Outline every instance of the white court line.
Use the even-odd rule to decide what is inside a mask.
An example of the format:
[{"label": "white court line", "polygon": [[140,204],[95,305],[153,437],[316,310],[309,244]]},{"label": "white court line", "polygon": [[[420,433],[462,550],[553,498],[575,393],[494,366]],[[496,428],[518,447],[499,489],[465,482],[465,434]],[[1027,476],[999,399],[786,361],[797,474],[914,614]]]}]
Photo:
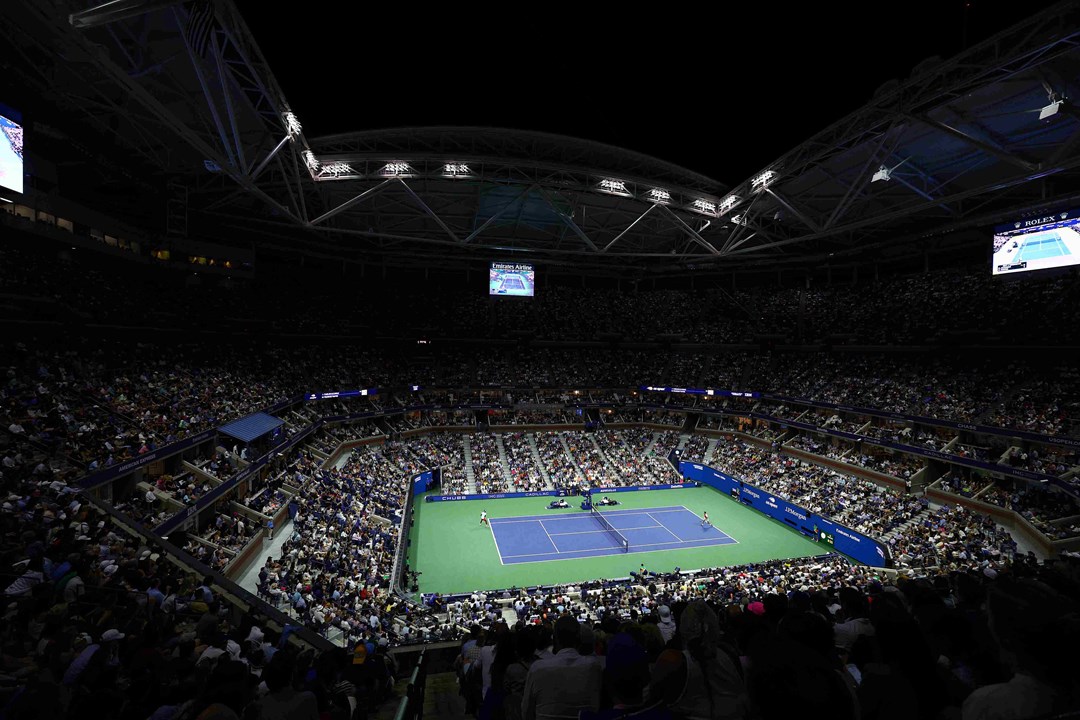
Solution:
[{"label": "white court line", "polygon": [[561,552],[556,545],[553,540],[550,534],[544,525],[544,520],[537,521],[545,533],[549,541],[557,554],[561,554]]},{"label": "white court line", "polygon": [[[632,545],[629,553],[618,552],[613,554],[637,554],[649,552],[664,552],[677,551],[681,549],[698,549],[716,546],[724,546],[739,543],[728,535],[728,543],[719,538],[713,539],[704,539],[696,541],[659,543],[651,544],[647,547],[652,548],[656,545],[678,545],[689,546],[682,548],[674,547],[657,550],[651,549],[635,550]],[[597,550],[583,550],[579,551],[568,551],[561,553],[564,557],[543,560],[529,561],[534,563],[555,562],[564,562],[570,559],[591,559],[599,557],[608,557],[604,555],[591,555],[581,558],[572,556],[577,553],[595,553]],[[506,556],[509,558],[548,556],[552,553],[540,553],[510,556]],[[615,550],[618,548],[613,546],[610,550]]]},{"label": "white court line", "polygon": [[496,546],[497,552],[499,554],[500,564],[505,565],[503,558],[504,557],[499,547],[496,534],[494,532],[494,528],[489,520],[488,525],[490,530],[494,541]]},{"label": "white court line", "polygon": [[[674,533],[669,529],[662,523],[659,523],[659,527],[661,527],[673,537],[678,541],[683,542],[682,538]],[[649,514],[650,519],[652,519],[656,522],[655,518],[652,518],[651,514]]]},{"label": "white court line", "polygon": [[[580,511],[571,513],[524,516],[512,516],[508,518],[489,518],[489,522],[503,524],[518,522],[539,521],[549,522],[575,519],[588,516],[587,511]],[[604,510],[603,514],[609,516],[620,516],[645,512],[651,512],[655,514],[667,512],[678,512],[686,510],[685,506],[666,506],[655,508],[637,509],[629,508],[621,510]]]},{"label": "white court line", "polygon": [[[554,562],[569,559],[587,559],[593,557],[605,557],[601,555],[589,555],[584,558],[569,557],[576,554],[591,553],[609,548],[597,548],[584,550],[560,551],[554,543],[552,534],[548,532],[544,523],[555,521],[580,519],[582,514],[551,516],[533,516],[517,519],[495,519],[501,524],[528,522],[539,522],[541,526],[558,555],[569,556],[564,558],[555,558],[531,562]],[[686,550],[721,545],[740,544],[738,540],[724,531],[710,525],[721,537],[708,537],[695,540],[679,540],[675,542],[650,543],[645,546],[651,548],[657,545],[684,545]],[[689,513],[700,521],[702,517],[682,506],[668,506],[658,509],[629,509],[604,513],[610,516],[613,512],[623,516],[638,514],[648,515],[654,522],[660,522],[652,515],[676,513]],[[502,556],[500,549],[500,564],[506,565],[503,559],[550,556],[551,552]],[[667,548],[663,550],[635,550],[632,545],[629,554],[673,551],[681,548]],[[556,535],[607,533],[605,530],[564,533],[554,533]],[[639,528],[627,528],[627,530],[640,529],[650,529],[658,526],[650,526]],[[678,538],[670,529],[660,523],[672,536]]]},{"label": "white court line", "polygon": [[[550,537],[569,535],[603,533],[607,533],[607,530],[595,530],[593,531],[581,531],[558,533],[551,533]],[[665,526],[661,525],[653,525],[651,526],[646,526],[627,528],[615,528],[621,532],[625,530],[651,529]]]},{"label": "white court line", "polygon": [[[598,550],[616,550],[622,546],[611,546],[613,547],[595,548],[568,551],[559,553],[568,555],[578,553],[592,553]],[[552,553],[534,553],[521,555],[505,556],[509,558],[540,556],[550,555]],[[647,547],[658,545],[687,544],[680,540],[657,543],[650,543]],[[649,552],[645,550],[639,550],[638,552]]]},{"label": "white court line", "polygon": [[[717,528],[710,522],[710,527],[718,532],[725,537],[733,541],[733,542],[727,544],[740,544],[739,541],[729,534],[724,531]],[[704,519],[703,517],[698,515],[684,506],[681,506],[684,511],[689,513],[700,520]],[[734,501],[731,497],[730,500]]]}]

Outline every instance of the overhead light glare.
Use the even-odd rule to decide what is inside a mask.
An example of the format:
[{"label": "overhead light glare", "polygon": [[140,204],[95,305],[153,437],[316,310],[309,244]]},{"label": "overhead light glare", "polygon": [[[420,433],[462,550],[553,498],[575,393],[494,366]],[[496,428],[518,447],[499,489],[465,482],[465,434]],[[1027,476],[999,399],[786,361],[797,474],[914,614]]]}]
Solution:
[{"label": "overhead light glare", "polygon": [[771,170],[766,170],[756,177],[752,179],[751,183],[753,188],[762,189],[768,185],[776,177],[776,173]]},{"label": "overhead light glare", "polygon": [[719,207],[721,213],[724,213],[731,209],[739,200],[738,196],[730,195],[721,200]]},{"label": "overhead light glare", "polygon": [[1048,119],[1058,114],[1061,110],[1065,101],[1063,98],[1052,102],[1040,110],[1039,119],[1040,121]]},{"label": "overhead light glare", "polygon": [[283,118],[288,136],[294,140],[302,132],[302,126],[295,114],[290,111],[286,111],[283,115]]},{"label": "overhead light glare", "polygon": [[716,203],[703,199],[695,199],[692,204],[693,208],[702,212],[709,213],[716,213]]},{"label": "overhead light glare", "polygon": [[410,172],[410,167],[408,163],[400,162],[392,162],[386,164],[383,169],[383,174],[396,175],[406,174]]},{"label": "overhead light glare", "polygon": [[610,192],[626,194],[628,192],[624,182],[622,181],[611,179],[604,179],[599,182],[600,189]]},{"label": "overhead light glare", "polygon": [[321,170],[321,174],[336,177],[355,174],[353,168],[348,163],[340,162],[334,162],[322,166]]},{"label": "overhead light glare", "polygon": [[671,195],[668,191],[658,188],[653,188],[648,193],[651,200],[658,202],[665,202],[670,201]]},{"label": "overhead light glare", "polygon": [[312,151],[309,149],[303,150],[303,156],[305,164],[312,173],[317,172],[319,167],[319,162]]},{"label": "overhead light glare", "polygon": [[466,175],[470,172],[468,167],[466,164],[458,163],[447,163],[444,168],[445,173],[453,176]]}]

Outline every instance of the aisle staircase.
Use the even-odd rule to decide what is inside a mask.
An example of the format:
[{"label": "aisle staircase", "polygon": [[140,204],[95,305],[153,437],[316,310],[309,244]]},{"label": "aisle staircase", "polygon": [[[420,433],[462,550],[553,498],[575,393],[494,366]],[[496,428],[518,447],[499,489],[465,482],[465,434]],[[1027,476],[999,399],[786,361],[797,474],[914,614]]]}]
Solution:
[{"label": "aisle staircase", "polygon": [[920,523],[932,514],[932,508],[926,507],[911,519],[886,534],[884,538],[887,544],[908,528]]},{"label": "aisle staircase", "polygon": [[470,436],[464,434],[463,439],[463,452],[466,478],[467,482],[467,493],[477,493],[475,478],[472,465],[472,456]]},{"label": "aisle staircase", "polygon": [[512,484],[512,475],[507,455],[501,434],[496,434],[495,437],[501,469],[505,479],[508,484]]},{"label": "aisle staircase", "polygon": [[541,458],[536,442],[534,433],[527,433],[526,436],[531,450],[532,456],[541,476],[544,481],[545,488],[550,490],[554,488],[553,483]]},{"label": "aisle staircase", "polygon": [[582,477],[585,477],[585,473],[570,450],[566,442],[565,435],[560,433],[558,436],[559,442],[562,447],[566,457],[570,460],[571,464],[575,467]]},{"label": "aisle staircase", "polygon": [[719,441],[719,438],[710,438],[709,442],[704,455],[704,464],[711,464]]}]

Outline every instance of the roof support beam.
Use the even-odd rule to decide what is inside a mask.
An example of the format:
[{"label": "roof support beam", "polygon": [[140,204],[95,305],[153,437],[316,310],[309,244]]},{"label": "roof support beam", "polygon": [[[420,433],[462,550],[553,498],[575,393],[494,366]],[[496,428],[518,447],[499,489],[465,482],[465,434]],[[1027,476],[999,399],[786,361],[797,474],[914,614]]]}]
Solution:
[{"label": "roof support beam", "polygon": [[[826,229],[831,228],[844,214],[853,200],[855,195],[862,192],[863,188],[869,184],[872,176],[870,171],[877,162],[878,155],[888,140],[890,132],[895,127],[896,119],[889,126],[880,136],[859,173],[854,179],[846,194],[835,207],[824,225]],[[888,152],[886,158],[892,153]]]},{"label": "roof support beam", "polygon": [[748,230],[749,220],[749,215],[757,201],[763,194],[757,193],[752,196],[750,201],[741,214],[731,216],[731,221],[735,226],[735,228],[726,239],[721,249],[721,253],[725,254],[734,246],[743,244],[737,240]]},{"label": "roof support beam", "polygon": [[651,205],[625,228],[602,249],[601,252],[607,252],[610,248],[639,222],[647,216],[653,209],[657,207],[657,204]]},{"label": "roof support beam", "polygon": [[820,228],[817,224],[797,208],[783,196],[770,187],[766,187],[765,191],[770,195],[781,205],[801,221],[814,232],[819,232]]},{"label": "roof support beam", "polygon": [[[200,59],[192,47],[186,33],[181,31],[180,35],[203,93],[206,103],[217,131],[223,148],[228,156],[230,166],[241,173],[244,169],[237,163],[232,146],[227,137],[225,129],[221,119],[201,65]],[[179,15],[174,8],[173,12],[175,20],[178,26],[185,27]]]},{"label": "roof support beam", "polygon": [[403,179],[399,179],[399,181],[409,195],[454,241],[460,243],[461,241],[457,236],[445,223],[419,196]]},{"label": "roof support beam", "polygon": [[779,247],[819,239],[874,226],[885,225],[890,221],[910,216],[945,203],[949,204],[994,193],[1003,190],[1020,186],[1035,180],[1080,168],[1080,157],[1075,156],[1065,162],[1043,171],[1016,175],[990,186],[981,186],[913,205],[902,207],[892,211],[853,221],[829,230],[776,241],[729,253],[735,255],[766,248]]},{"label": "roof support beam", "polygon": [[1037,171],[1040,165],[1031,162],[998,146],[973,137],[966,133],[943,122],[932,119],[922,115],[904,114],[911,119],[917,121],[943,133],[958,139],[988,154],[1022,169],[1031,172]]},{"label": "roof support beam", "polygon": [[503,216],[516,202],[520,201],[537,186],[534,184],[526,186],[514,199],[509,201],[498,211],[489,218],[465,238],[459,242],[462,244],[466,244],[470,242],[481,232],[496,220]]},{"label": "roof support beam", "polygon": [[238,162],[238,167],[241,171],[246,173],[249,169],[244,157],[243,146],[232,102],[231,94],[227,81],[229,76],[224,66],[220,44],[217,36],[217,32],[212,30],[210,34],[211,38],[211,48],[217,65],[219,80],[225,103],[225,111],[229,119]]},{"label": "roof support beam", "polygon": [[1078,141],[1080,141],[1080,130],[1076,130],[1064,141],[1047,162],[1047,165],[1054,166],[1063,160],[1076,146]]},{"label": "roof support beam", "polygon": [[377,185],[368,189],[316,218],[309,221],[308,225],[313,226],[319,224],[328,219],[346,210],[375,195],[380,192],[393,182],[393,179],[387,179]]},{"label": "roof support beam", "polygon": [[686,231],[695,242],[706,249],[713,255],[720,255],[720,251],[716,249],[713,245],[700,236],[700,234],[692,228],[681,218],[665,205],[659,205],[674,221]]},{"label": "roof support beam", "polygon": [[79,29],[84,29],[106,25],[151,12],[174,5],[180,4],[183,0],[113,0],[68,15],[68,20],[72,27]]},{"label": "roof support beam", "polygon": [[565,214],[554,202],[547,191],[542,187],[537,187],[540,194],[563,223],[565,224],[580,237],[587,246],[594,252],[599,253],[599,249],[588,236],[571,217]]}]

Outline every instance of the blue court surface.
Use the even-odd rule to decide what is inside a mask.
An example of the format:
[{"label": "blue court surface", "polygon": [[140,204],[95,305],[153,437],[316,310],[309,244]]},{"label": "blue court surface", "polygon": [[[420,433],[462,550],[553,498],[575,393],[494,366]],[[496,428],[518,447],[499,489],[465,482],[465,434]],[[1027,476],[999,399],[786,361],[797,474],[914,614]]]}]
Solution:
[{"label": "blue court surface", "polygon": [[1032,236],[1026,240],[1013,262],[1029,262],[1047,258],[1065,256],[1071,254],[1057,232],[1048,232]]},{"label": "blue court surface", "polygon": [[[522,516],[489,520],[502,565],[615,555],[626,552],[621,541],[587,511],[572,514]],[[732,544],[738,541],[710,525],[703,525],[701,518],[683,506],[672,506],[646,509],[606,510],[602,514],[628,542],[630,553],[685,549]]]}]

